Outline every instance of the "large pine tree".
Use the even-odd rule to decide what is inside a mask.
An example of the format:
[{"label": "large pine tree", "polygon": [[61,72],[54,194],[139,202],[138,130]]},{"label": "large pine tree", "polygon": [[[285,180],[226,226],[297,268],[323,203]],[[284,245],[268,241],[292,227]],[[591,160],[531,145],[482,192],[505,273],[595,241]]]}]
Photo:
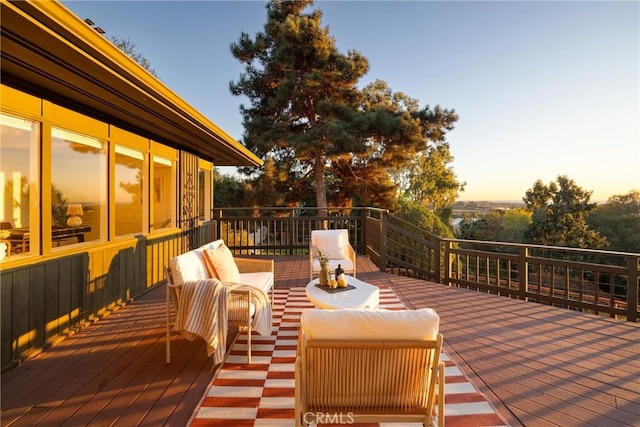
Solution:
[{"label": "large pine tree", "polygon": [[427,109],[419,110],[415,101],[392,92],[384,82],[377,81],[368,91],[360,91],[356,84],[368,70],[368,60],[353,49],[345,54],[338,51],[328,28],[321,26],[321,11],[310,9],[312,0],[294,1],[275,0],[267,4],[267,20],[263,31],[252,37],[245,33],[231,47],[232,54],[245,65],[245,71],[236,82],[231,82],[230,89],[234,95],[246,95],[251,105],[241,105],[245,131],[243,138],[245,145],[261,157],[273,157],[277,167],[283,165],[292,186],[298,186],[298,194],[304,193],[303,187],[314,193],[319,214],[325,214],[329,198],[333,206],[366,205],[390,206],[397,196],[397,184],[393,182],[391,172],[405,166],[417,153],[426,152],[428,138],[443,136],[457,118],[453,112],[438,110],[442,115]]}]

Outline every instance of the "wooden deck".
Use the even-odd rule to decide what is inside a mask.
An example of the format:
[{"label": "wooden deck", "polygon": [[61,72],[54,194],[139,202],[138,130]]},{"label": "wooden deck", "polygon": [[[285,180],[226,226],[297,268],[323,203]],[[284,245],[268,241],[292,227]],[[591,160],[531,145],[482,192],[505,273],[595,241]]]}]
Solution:
[{"label": "wooden deck", "polygon": [[[382,273],[365,257],[358,259],[358,278],[374,284],[391,286],[410,308],[432,307],[439,313],[447,352],[494,405],[503,418],[512,426],[640,426],[640,325],[582,314],[571,311]],[[76,333],[16,368],[1,374],[1,426],[163,425],[184,426],[211,379],[212,367],[201,341],[189,342],[174,335],[172,347],[172,364],[166,365],[164,359],[164,287],[160,287]],[[307,282],[308,266],[304,257],[276,257],[276,287],[304,286]]]}]

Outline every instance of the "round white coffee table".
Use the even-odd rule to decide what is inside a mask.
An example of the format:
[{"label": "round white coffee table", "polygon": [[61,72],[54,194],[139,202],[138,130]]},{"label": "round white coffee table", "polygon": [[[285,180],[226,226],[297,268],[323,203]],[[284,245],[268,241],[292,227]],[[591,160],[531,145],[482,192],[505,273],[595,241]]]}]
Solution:
[{"label": "round white coffee table", "polygon": [[354,289],[344,290],[324,290],[329,288],[315,286],[319,283],[319,279],[312,280],[306,287],[306,295],[311,302],[319,308],[328,309],[360,308],[373,309],[377,309],[379,305],[379,288],[359,280],[350,276],[346,276],[348,283]]}]

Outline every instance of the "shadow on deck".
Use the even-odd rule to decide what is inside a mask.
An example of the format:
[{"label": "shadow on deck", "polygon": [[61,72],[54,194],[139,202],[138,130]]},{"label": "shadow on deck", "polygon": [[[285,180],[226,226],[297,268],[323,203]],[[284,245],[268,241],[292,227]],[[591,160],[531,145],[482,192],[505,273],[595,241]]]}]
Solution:
[{"label": "shadow on deck", "polygon": [[[640,324],[618,321],[533,303],[461,289],[380,272],[367,257],[358,258],[358,278],[373,284],[390,286],[409,308],[432,307],[439,313],[447,352],[511,426],[640,426]],[[180,336],[172,335],[172,364],[166,365],[164,359],[164,287],[157,287],[132,303],[78,332],[2,376],[2,425],[73,425],[161,425],[184,426],[209,383],[214,372],[202,341],[188,342]],[[276,288],[304,286],[308,281],[308,266],[306,257],[275,257]]]}]

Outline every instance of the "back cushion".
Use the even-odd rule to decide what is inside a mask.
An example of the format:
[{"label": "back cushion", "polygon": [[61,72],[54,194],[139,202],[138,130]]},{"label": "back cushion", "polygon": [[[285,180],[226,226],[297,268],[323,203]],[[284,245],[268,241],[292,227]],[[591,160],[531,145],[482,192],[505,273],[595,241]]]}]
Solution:
[{"label": "back cushion", "polygon": [[202,246],[195,250],[203,251],[207,249],[217,249],[219,246],[224,245],[224,240],[220,239],[219,240],[213,241],[206,244]]},{"label": "back cushion", "polygon": [[239,270],[233,258],[233,255],[226,245],[222,244],[217,249],[204,249],[204,255],[205,265],[208,270],[210,275],[219,279],[220,281],[229,283],[240,283],[241,281]]},{"label": "back cushion", "polygon": [[206,279],[211,278],[211,276],[206,268],[202,251],[194,250],[180,255],[170,260],[169,264],[173,281],[175,285],[182,285],[187,281]]},{"label": "back cushion", "polygon": [[416,310],[379,310],[357,309],[326,310],[314,309],[304,311],[301,315],[301,328],[310,339],[360,340],[375,339],[402,340],[435,340],[439,330],[439,316],[433,309],[424,308]]},{"label": "back cushion", "polygon": [[342,259],[347,258],[348,253],[346,248],[348,244],[348,239],[347,230],[314,230],[312,233],[312,244],[324,255],[331,259]]}]

